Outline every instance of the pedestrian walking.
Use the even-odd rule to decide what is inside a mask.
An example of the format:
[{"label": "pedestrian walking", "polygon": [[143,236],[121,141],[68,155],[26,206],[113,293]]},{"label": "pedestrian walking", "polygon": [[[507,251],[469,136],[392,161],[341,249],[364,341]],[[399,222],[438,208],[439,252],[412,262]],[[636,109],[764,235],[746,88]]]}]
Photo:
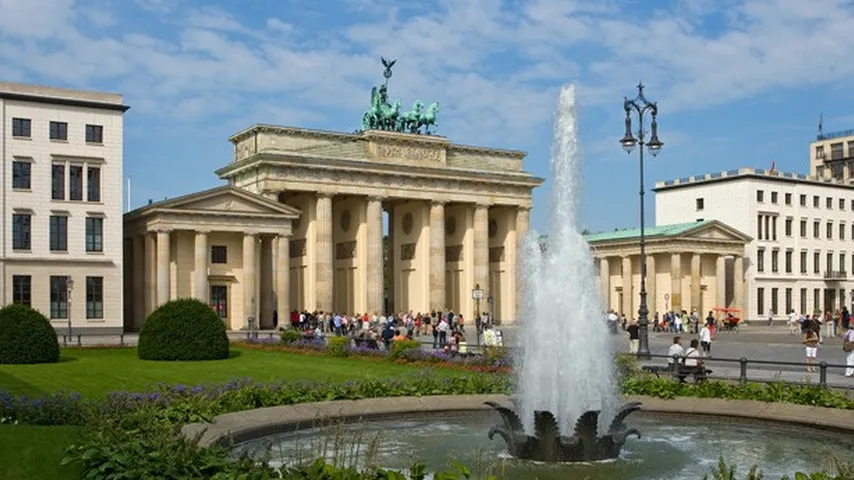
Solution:
[{"label": "pedestrian walking", "polygon": [[848,329],[843,338],[843,351],[847,353],[845,377],[854,377],[854,324],[849,323]]},{"label": "pedestrian walking", "polygon": [[633,354],[637,354],[639,346],[639,328],[637,320],[633,319],[631,323],[627,328],[629,336],[629,353]]}]

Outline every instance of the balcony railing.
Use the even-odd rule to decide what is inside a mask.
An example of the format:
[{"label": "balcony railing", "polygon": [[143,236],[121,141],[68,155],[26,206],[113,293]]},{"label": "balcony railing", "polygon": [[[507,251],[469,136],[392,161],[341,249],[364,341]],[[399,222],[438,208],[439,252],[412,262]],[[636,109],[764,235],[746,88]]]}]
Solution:
[{"label": "balcony railing", "polygon": [[824,272],[824,278],[827,280],[843,280],[847,279],[847,272],[840,270],[828,270]]}]

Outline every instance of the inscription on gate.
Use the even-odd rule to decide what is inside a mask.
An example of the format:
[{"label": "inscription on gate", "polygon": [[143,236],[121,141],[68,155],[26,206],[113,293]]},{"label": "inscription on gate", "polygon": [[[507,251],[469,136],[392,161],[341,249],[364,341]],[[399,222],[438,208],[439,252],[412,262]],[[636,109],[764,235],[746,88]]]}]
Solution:
[{"label": "inscription on gate", "polygon": [[378,157],[391,158],[419,161],[429,161],[436,162],[441,161],[441,150],[432,148],[421,148],[408,146],[389,144],[376,144],[376,153]]}]

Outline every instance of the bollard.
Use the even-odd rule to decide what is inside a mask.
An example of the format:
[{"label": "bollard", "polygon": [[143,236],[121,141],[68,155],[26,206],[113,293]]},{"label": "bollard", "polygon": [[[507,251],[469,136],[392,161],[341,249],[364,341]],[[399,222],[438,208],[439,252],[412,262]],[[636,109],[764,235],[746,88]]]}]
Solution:
[{"label": "bollard", "polygon": [[67,336],[63,334],[62,336],[63,342],[63,346],[67,346]]},{"label": "bollard", "polygon": [[124,333],[120,334],[120,346],[124,347],[125,346],[124,339]]},{"label": "bollard", "polygon": [[819,363],[819,385],[824,388],[828,387],[827,386],[827,361],[823,361]]},{"label": "bollard", "polygon": [[78,347],[80,347],[82,346],[81,337],[83,335],[79,335],[78,333],[77,338],[77,343]]},{"label": "bollard", "polygon": [[741,383],[746,383],[747,381],[747,369],[748,359],[744,357],[743,356],[740,360],[740,377],[739,379]]}]

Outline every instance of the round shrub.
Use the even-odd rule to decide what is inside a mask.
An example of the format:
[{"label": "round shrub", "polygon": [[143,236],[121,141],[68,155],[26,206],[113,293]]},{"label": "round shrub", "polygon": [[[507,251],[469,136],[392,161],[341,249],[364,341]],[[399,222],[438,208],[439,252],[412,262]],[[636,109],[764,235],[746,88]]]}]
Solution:
[{"label": "round shrub", "polygon": [[55,363],[59,361],[60,349],[55,330],[46,317],[41,313],[26,306],[16,304],[12,304],[0,309],[0,364],[24,364]]},{"label": "round shrub", "polygon": [[229,343],[224,323],[211,307],[196,299],[179,299],[165,303],[148,316],[140,333],[138,347],[138,358],[145,360],[180,361],[226,359],[229,354]]}]

